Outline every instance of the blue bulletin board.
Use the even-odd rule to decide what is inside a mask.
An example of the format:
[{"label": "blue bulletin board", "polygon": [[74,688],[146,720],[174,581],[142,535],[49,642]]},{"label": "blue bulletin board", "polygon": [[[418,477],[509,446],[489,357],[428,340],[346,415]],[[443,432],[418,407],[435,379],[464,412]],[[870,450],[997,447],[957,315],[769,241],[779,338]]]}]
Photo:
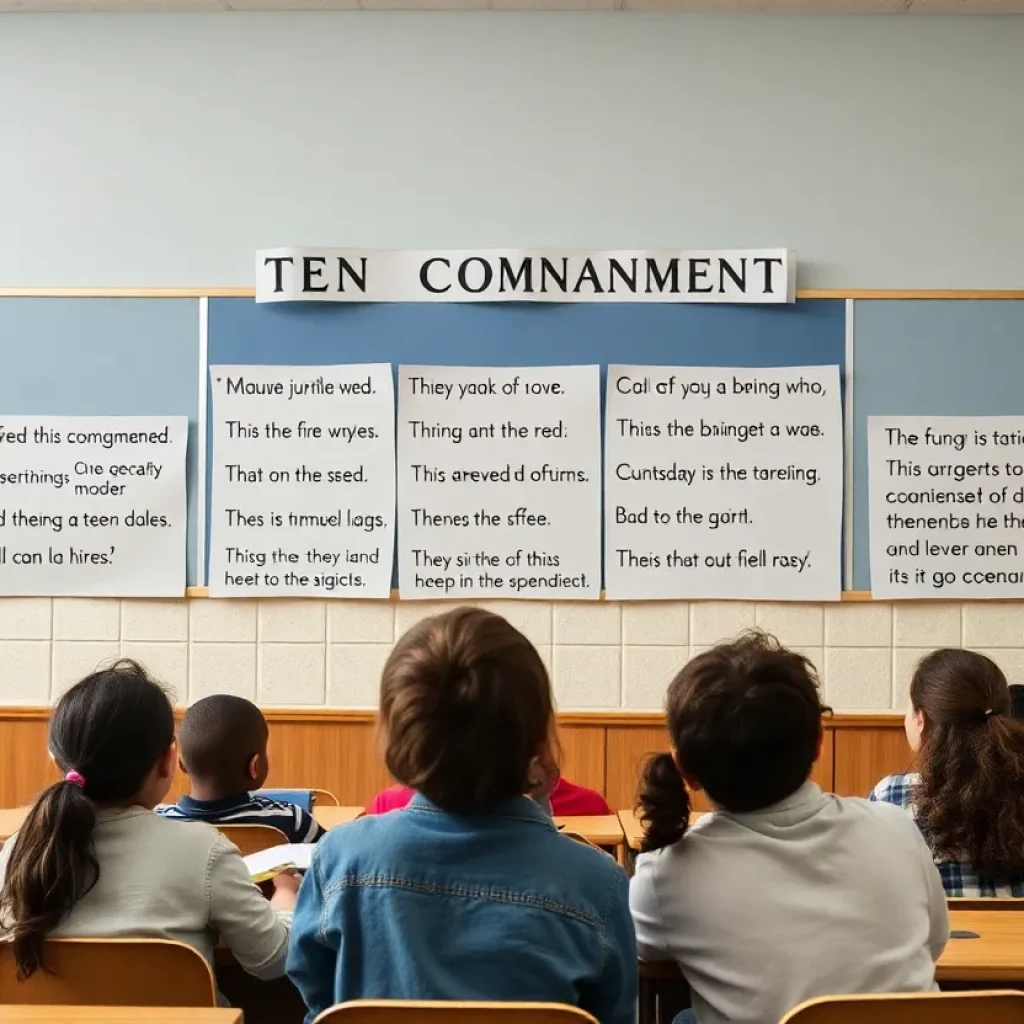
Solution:
[{"label": "blue bulletin board", "polygon": [[188,513],[187,542],[187,583],[198,583],[197,551],[200,346],[199,300],[155,298],[26,298],[0,298],[0,415],[186,415],[189,422],[187,458]]},{"label": "blue bulletin board", "polygon": [[854,490],[853,539],[854,589],[870,590],[868,516],[867,418],[871,416],[916,415],[1019,415],[1024,413],[1024,300],[922,300],[861,300],[854,304],[853,420],[854,424],[853,466]]},{"label": "blue bulletin board", "polygon": [[[835,365],[847,370],[846,299],[805,299],[791,305],[609,304],[256,304],[251,297],[207,299],[207,347],[203,352],[200,298],[0,297],[0,415],[185,415],[188,419],[188,583],[202,585],[206,574],[198,567],[200,386],[208,363],[289,365],[373,362],[426,365],[571,365],[608,363],[745,367]],[[894,299],[861,299],[853,303],[852,374],[852,578],[843,581],[847,589],[869,590],[866,425],[870,415],[987,415],[1024,414],[1024,299]],[[212,445],[208,414],[206,444]]]},{"label": "blue bulletin board", "polygon": [[[506,366],[601,364],[603,393],[605,369],[609,363],[631,364],[758,367],[845,364],[845,302],[841,300],[808,300],[791,305],[745,306],[685,304],[494,304],[406,303],[382,304],[257,304],[250,298],[214,298],[209,301],[208,356],[209,364],[327,365],[337,363],[385,362],[414,365]],[[208,444],[212,447],[212,430],[208,430]]]}]

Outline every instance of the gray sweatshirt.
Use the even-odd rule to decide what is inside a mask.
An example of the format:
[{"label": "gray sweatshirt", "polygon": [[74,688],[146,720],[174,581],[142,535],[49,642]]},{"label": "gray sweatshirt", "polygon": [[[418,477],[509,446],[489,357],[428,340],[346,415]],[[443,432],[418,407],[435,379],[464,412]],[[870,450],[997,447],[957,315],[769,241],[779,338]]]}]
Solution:
[{"label": "gray sweatshirt", "polygon": [[950,936],[946,896],[930,853],[913,820],[898,807],[824,794],[810,781],[787,799],[758,813],[738,814],[717,811],[701,819],[677,844],[638,858],[629,898],[641,960],[675,960],[690,983],[698,1024],[776,1024],[790,1009],[808,998],[831,994],[926,991],[935,987],[934,964]]},{"label": "gray sweatshirt", "polygon": [[[252,880],[236,848],[208,823],[171,821],[139,806],[121,810],[99,810],[93,839],[101,874],[95,887],[80,900],[53,933],[53,937],[155,937],[181,941],[198,949],[211,963],[219,935],[243,968],[262,980],[283,976],[287,951],[291,914],[275,912]],[[0,879],[4,876],[16,836],[12,836],[0,851]]]}]

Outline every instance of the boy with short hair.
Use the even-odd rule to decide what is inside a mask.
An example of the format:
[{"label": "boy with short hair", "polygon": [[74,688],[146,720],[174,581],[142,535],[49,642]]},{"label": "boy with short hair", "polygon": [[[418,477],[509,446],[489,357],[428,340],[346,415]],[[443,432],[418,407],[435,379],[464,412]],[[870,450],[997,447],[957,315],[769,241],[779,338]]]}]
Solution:
[{"label": "boy with short hair", "polygon": [[[656,755],[647,765],[639,800],[646,833],[629,893],[640,958],[676,961],[690,985],[697,1024],[765,1024],[779,1020],[801,1001],[826,994],[923,991],[935,988],[935,962],[950,936],[946,898],[932,855],[912,819],[901,808],[823,793],[809,778],[822,746],[824,708],[811,662],[760,633],[705,651],[685,665],[669,686],[666,705],[672,753]],[[690,805],[685,783],[706,793],[715,811],[689,827]]]},{"label": "boy with short hair", "polygon": [[269,769],[267,753],[268,726],[261,712],[254,704],[240,697],[221,694],[201,699],[189,708],[181,724],[178,734],[180,766],[190,778],[190,795],[181,797],[177,804],[158,808],[156,812],[169,818],[204,821],[216,825],[264,824],[280,829],[291,843],[314,843],[326,832],[309,813],[297,805],[254,794],[265,783]]}]

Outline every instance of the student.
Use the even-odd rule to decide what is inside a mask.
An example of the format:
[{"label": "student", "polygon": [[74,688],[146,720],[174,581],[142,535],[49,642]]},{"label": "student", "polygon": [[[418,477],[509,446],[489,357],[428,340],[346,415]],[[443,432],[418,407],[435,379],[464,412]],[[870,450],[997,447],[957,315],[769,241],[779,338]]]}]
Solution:
[{"label": "student", "polygon": [[916,753],[917,772],[886,777],[875,787],[870,799],[897,805],[910,810],[932,850],[948,896],[1024,897],[1024,724],[1012,718],[1010,694],[1005,677],[996,664],[984,655],[960,649],[939,649],[921,659],[912,678],[905,727],[910,747]]},{"label": "student", "polygon": [[406,811],[364,818],[329,832],[318,847],[299,894],[287,971],[306,1001],[309,1021],[334,1002],[371,998],[556,1002],[581,1006],[604,1024],[634,1024],[636,989],[636,958],[625,873],[609,856],[562,836],[542,809],[524,793],[543,789],[553,775],[554,713],[548,674],[534,646],[504,619],[479,609],[461,608],[417,624],[399,640],[383,668],[379,715],[387,766],[393,777],[417,791]]},{"label": "student", "polygon": [[291,875],[278,878],[273,899],[268,902],[253,883],[237,849],[209,825],[184,827],[151,813],[169,789],[175,768],[174,720],[168,697],[135,661],[122,661],[81,681],[60,698],[52,717],[49,734],[50,753],[64,778],[45,790],[30,809],[20,832],[8,839],[0,853],[0,929],[11,942],[19,972],[24,978],[45,967],[43,943],[48,937],[160,937],[192,944],[211,962],[219,936],[243,968],[262,980],[283,975],[290,919],[298,883]]},{"label": "student", "polygon": [[1024,685],[1015,684],[1009,686],[1010,700],[1010,713],[1013,718],[1017,720],[1024,720]]},{"label": "student", "polygon": [[[638,857],[629,895],[641,959],[676,961],[689,982],[698,1024],[774,1024],[802,1000],[827,994],[924,991],[935,987],[934,963],[950,935],[946,901],[926,844],[907,817],[893,808],[825,794],[808,778],[821,750],[823,708],[810,661],[756,632],[691,659],[670,684],[666,704],[673,753],[657,755],[646,766],[639,802],[645,824],[644,852]],[[704,790],[715,810],[688,829],[690,805],[684,781],[694,790]]]},{"label": "student", "polygon": [[[598,816],[609,815],[613,813],[602,795],[594,790],[574,784],[559,774],[548,797],[551,814],[558,816]],[[365,811],[369,815],[382,814],[407,806],[414,796],[414,792],[411,788],[398,785],[379,792]]]},{"label": "student", "polygon": [[269,730],[263,715],[255,705],[240,697],[222,694],[198,700],[186,713],[179,729],[180,765],[190,778],[190,795],[182,796],[176,805],[158,807],[157,812],[165,817],[229,825],[260,824],[272,826],[284,833],[289,843],[317,842],[325,832],[313,816],[297,805],[250,793],[263,787],[269,771],[267,748]]}]

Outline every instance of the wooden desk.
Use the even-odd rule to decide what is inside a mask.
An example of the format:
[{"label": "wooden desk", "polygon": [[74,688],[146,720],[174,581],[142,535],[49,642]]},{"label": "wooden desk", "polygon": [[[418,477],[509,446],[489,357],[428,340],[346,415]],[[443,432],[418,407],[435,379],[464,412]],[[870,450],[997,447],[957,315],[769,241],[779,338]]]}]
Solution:
[{"label": "wooden desk", "polygon": [[598,847],[620,847],[624,842],[623,828],[618,817],[612,814],[599,816],[556,816],[554,820],[557,826],[581,836]]},{"label": "wooden desk", "polygon": [[0,1024],[242,1024],[243,1016],[241,1010],[230,1008],[180,1008],[12,1005],[0,1005]]},{"label": "wooden desk", "polygon": [[363,814],[365,809],[360,806],[325,806],[314,806],[313,814],[317,821],[326,829],[330,829],[339,825],[348,823],[355,820]]},{"label": "wooden desk", "polygon": [[643,835],[643,829],[633,810],[628,809],[617,812],[628,849],[635,852],[639,851],[640,845]]},{"label": "wooden desk", "polygon": [[1018,983],[1024,981],[1024,915],[1002,909],[988,910],[952,910],[950,914],[951,930],[971,931],[979,934],[980,938],[974,939],[951,938],[937,964],[937,977],[940,982],[957,982]]}]

